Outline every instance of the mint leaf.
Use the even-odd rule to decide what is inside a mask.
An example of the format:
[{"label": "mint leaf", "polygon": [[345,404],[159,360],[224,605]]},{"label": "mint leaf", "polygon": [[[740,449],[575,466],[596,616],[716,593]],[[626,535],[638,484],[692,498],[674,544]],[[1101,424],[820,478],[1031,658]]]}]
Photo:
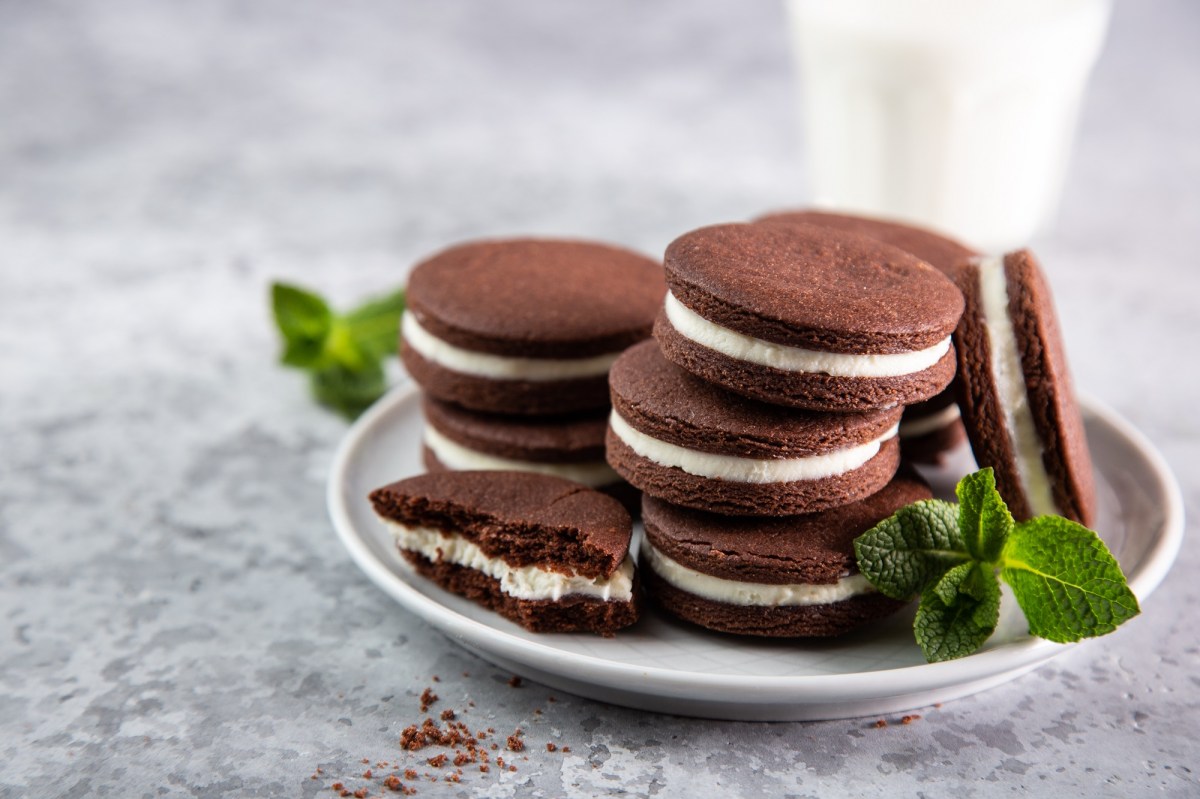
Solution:
[{"label": "mint leaf", "polygon": [[1014,520],[997,489],[992,468],[988,467],[962,478],[957,485],[956,494],[959,501],[958,525],[967,550],[975,559],[994,563],[999,557],[1005,542],[1014,527]]},{"label": "mint leaf", "polygon": [[405,306],[405,293],[403,289],[369,301],[344,316],[335,314],[326,301],[313,292],[288,284],[274,283],[271,288],[272,308],[276,323],[284,340],[283,364],[309,371],[311,389],[316,401],[352,420],[383,394],[388,387],[382,360],[397,351],[400,318]]},{"label": "mint leaf", "polygon": [[391,294],[370,300],[349,313],[343,318],[350,337],[364,350],[376,357],[382,357],[396,353],[398,347],[400,318],[406,306],[406,293],[403,288]]},{"label": "mint leaf", "polygon": [[1010,585],[1034,635],[1053,641],[1064,643],[1106,634],[1140,612],[1137,600],[1129,588],[1116,560],[1096,534],[1082,525],[1058,516],[1042,516],[1017,525],[1003,548],[1001,578]]},{"label": "mint leaf", "polygon": [[950,569],[934,584],[930,588],[945,605],[950,605],[954,603],[970,577],[977,564],[975,561],[968,561]]},{"label": "mint leaf", "polygon": [[348,420],[356,418],[380,397],[387,389],[386,376],[379,361],[372,361],[357,369],[351,369],[339,364],[335,364],[312,372],[310,379],[313,396],[320,404],[337,412]]},{"label": "mint leaf", "polygon": [[904,507],[853,541],[860,571],[882,593],[895,599],[908,599],[920,593],[952,567],[969,560],[958,525],[958,513],[955,505],[939,500],[923,500]]},{"label": "mint leaf", "polygon": [[[922,593],[914,624],[914,635],[928,662],[938,662],[963,657],[976,651],[994,632],[999,617],[1000,589],[994,573],[984,564],[964,563],[948,572],[939,582]],[[956,582],[958,591],[954,592],[947,591],[946,582]]]},{"label": "mint leaf", "polygon": [[319,364],[324,353],[325,343],[333,324],[333,313],[323,299],[315,294],[295,286],[275,282],[271,288],[272,311],[278,328],[284,339],[285,348],[280,360],[285,364],[302,368]]}]

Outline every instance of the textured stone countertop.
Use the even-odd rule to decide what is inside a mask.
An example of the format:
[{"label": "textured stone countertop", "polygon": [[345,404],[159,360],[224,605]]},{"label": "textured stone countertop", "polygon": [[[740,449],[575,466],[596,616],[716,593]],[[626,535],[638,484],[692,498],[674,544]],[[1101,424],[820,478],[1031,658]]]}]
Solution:
[{"label": "textured stone countertop", "polygon": [[[345,424],[309,402],[299,375],[277,367],[265,285],[277,276],[316,287],[343,303],[399,285],[415,258],[468,235],[531,233],[599,236],[657,253],[681,230],[802,203],[807,194],[781,8],[775,3],[375,2],[52,2],[0,4],[0,797],[333,796],[329,784],[364,785],[362,758],[432,770],[396,745],[425,688],[500,732],[523,727],[532,746],[516,772],[465,773],[460,784],[416,782],[422,796],[1200,796],[1200,554],[1194,527],[1171,574],[1128,626],[1010,683],[877,730],[874,719],[778,724],[716,722],[645,714],[523,685],[428,628],[367,581],[341,549],[325,513],[323,482]],[[1058,226],[1038,246],[1055,288],[1078,383],[1143,429],[1177,471],[1191,518],[1200,510],[1197,392],[1200,186],[1200,6],[1188,0],[1121,0],[1087,103]],[[548,754],[545,740],[572,749]]]}]

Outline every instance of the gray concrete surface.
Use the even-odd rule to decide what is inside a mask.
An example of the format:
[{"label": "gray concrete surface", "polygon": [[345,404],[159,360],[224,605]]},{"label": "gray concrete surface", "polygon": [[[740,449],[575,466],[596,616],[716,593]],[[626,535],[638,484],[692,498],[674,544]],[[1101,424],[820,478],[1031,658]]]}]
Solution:
[{"label": "gray concrete surface", "polygon": [[[521,725],[533,745],[516,772],[466,773],[460,784],[419,782],[420,796],[1198,796],[1200,773],[1200,558],[1193,529],[1174,570],[1137,619],[1113,635],[991,692],[923,711],[919,722],[876,729],[873,719],[778,725],[709,722],[644,714],[522,686],[420,623],[367,582],[339,548],[325,515],[322,481],[344,424],[309,403],[298,375],[277,368],[264,288],[276,276],[312,285],[344,302],[397,285],[416,257],[464,236],[526,232],[597,236],[658,252],[679,231],[803,201],[806,195],[781,11],[776,3],[350,2],[0,2],[0,797],[316,796],[338,779],[358,789],[363,759],[406,762],[395,743],[402,727],[419,717],[416,696],[438,673],[441,702],[505,732]],[[1055,287],[1079,385],[1117,408],[1156,441],[1178,473],[1192,517],[1200,507],[1197,395],[1200,184],[1200,6],[1185,0],[1122,1],[1088,101],[1058,228],[1040,244]],[[573,750],[551,755],[539,747],[550,739]]]}]

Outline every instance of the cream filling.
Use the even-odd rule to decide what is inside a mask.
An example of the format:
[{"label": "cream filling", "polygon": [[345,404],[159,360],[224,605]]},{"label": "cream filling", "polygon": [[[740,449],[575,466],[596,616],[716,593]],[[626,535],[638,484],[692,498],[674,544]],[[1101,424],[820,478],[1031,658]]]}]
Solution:
[{"label": "cream filling", "polygon": [[1016,336],[1009,313],[1009,304],[1003,255],[982,258],[977,263],[981,304],[989,344],[991,371],[1005,424],[1016,460],[1016,470],[1033,515],[1058,514],[1058,510],[1053,498],[1050,479],[1043,460],[1043,450],[1032,415]]},{"label": "cream filling", "polygon": [[739,333],[705,319],[681,303],[668,291],[665,301],[666,315],[672,326],[682,335],[698,344],[735,359],[790,372],[818,373],[842,377],[890,377],[914,374],[935,365],[950,349],[950,336],[926,349],[904,353],[886,354],[854,354],[817,351],[765,341]]},{"label": "cream filling", "polygon": [[668,557],[650,544],[648,540],[642,540],[642,555],[656,574],[675,588],[706,599],[727,604],[747,606],[806,606],[830,604],[876,591],[862,574],[845,575],[833,584],[766,584],[728,580],[693,570]]},{"label": "cream filling", "polygon": [[619,476],[606,462],[564,463],[545,463],[511,459],[480,452],[453,441],[427,423],[424,430],[424,442],[443,465],[454,471],[479,470],[495,470],[531,472],[562,477],[592,487],[609,485],[621,481]]},{"label": "cream filling", "polygon": [[488,556],[476,544],[458,535],[447,535],[433,528],[407,526],[384,518],[385,523],[401,549],[418,553],[435,562],[447,562],[473,569],[499,581],[503,592],[518,599],[527,600],[558,600],[567,595],[582,595],[607,601],[626,602],[632,599],[634,567],[632,558],[627,555],[615,572],[609,578],[591,578],[575,574],[564,574],[533,566],[515,567],[508,564],[502,559]]},{"label": "cream filling", "polygon": [[659,440],[635,429],[614,410],[610,417],[610,425],[615,435],[638,455],[664,467],[676,467],[687,473],[703,477],[736,482],[761,484],[816,480],[839,475],[859,468],[878,453],[883,442],[897,434],[897,427],[893,426],[878,438],[863,444],[821,455],[786,459],[756,459],[697,451]]},{"label": "cream filling", "polygon": [[902,419],[899,428],[899,437],[904,438],[915,438],[939,430],[960,418],[961,412],[958,404],[953,404],[936,412],[909,420]]},{"label": "cream filling", "polygon": [[413,313],[407,312],[402,316],[401,329],[404,343],[427,360],[456,372],[494,379],[543,381],[604,376],[621,352],[576,359],[558,359],[511,357],[473,351],[455,346],[433,335],[420,324]]}]

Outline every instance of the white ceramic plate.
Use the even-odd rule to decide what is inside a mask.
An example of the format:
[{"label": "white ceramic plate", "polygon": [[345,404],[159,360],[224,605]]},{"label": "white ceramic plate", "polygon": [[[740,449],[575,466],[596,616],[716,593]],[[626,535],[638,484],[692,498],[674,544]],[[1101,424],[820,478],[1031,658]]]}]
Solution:
[{"label": "white ceramic plate", "polygon": [[[997,632],[977,654],[946,663],[926,664],[911,632],[911,611],[856,634],[828,642],[761,640],[711,633],[650,610],[640,623],[610,639],[591,635],[533,634],[410,573],[365,499],[373,488],[420,472],[421,419],[417,389],[406,384],[382,399],[351,428],[336,454],[328,487],[328,505],[335,529],[354,560],[370,579],[405,607],[471,651],[503,668],[563,691],[634,708],[701,717],[747,720],[809,720],[887,714],[961,697],[1008,681],[1068,649],[1030,636],[1014,600],[1006,596]],[[1100,512],[1097,528],[1121,563],[1137,596],[1144,600],[1162,580],[1177,555],[1183,536],[1183,511],[1178,485],[1162,458],[1137,430],[1115,413],[1092,401],[1083,405],[1089,441],[1096,464]],[[966,448],[944,469],[927,475],[942,496],[951,492],[958,475],[974,467]]]}]

